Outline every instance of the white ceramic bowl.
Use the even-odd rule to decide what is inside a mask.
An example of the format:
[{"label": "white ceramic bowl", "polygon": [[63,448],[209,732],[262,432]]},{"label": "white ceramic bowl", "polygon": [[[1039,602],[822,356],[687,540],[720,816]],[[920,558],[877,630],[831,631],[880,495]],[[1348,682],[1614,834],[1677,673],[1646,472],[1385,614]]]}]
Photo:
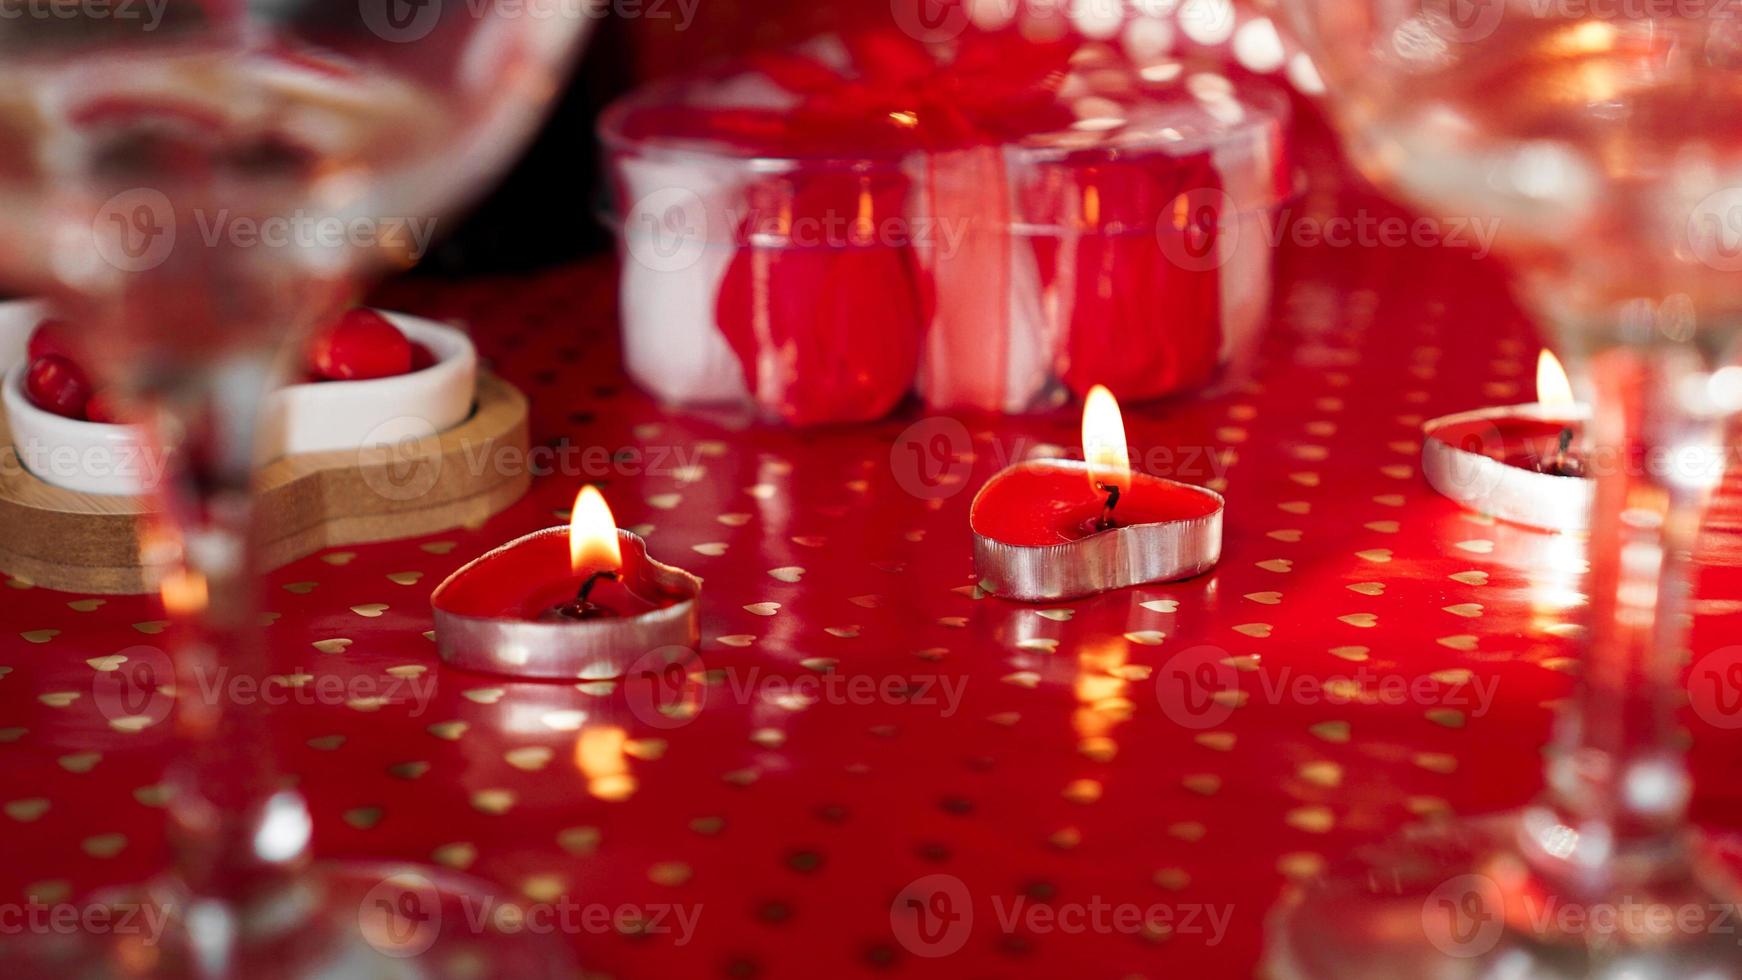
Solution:
[{"label": "white ceramic bowl", "polygon": [[46,304],[36,300],[13,300],[0,302],[0,375],[25,360],[29,336],[46,313]]},{"label": "white ceramic bowl", "polygon": [[477,354],[469,338],[458,329],[403,314],[380,311],[412,341],[426,344],[437,361],[432,367],[405,375],[369,380],[295,384],[276,391],[268,399],[261,439],[263,461],[290,455],[388,445],[420,439],[452,428],[470,416],[475,398]]},{"label": "white ceramic bowl", "polygon": [[101,495],[140,495],[156,491],[164,475],[164,454],[148,449],[145,435],[135,427],[70,419],[45,411],[29,401],[25,388],[26,365],[21,359],[6,372],[2,398],[13,444],[25,469],[45,482],[71,491]]},{"label": "white ceramic bowl", "polygon": [[[424,438],[456,426],[470,416],[474,402],[477,365],[476,350],[464,332],[424,319],[382,311],[411,340],[426,345],[437,360],[431,367],[402,376],[370,380],[295,384],[269,394],[263,415],[260,458],[263,463],[287,455],[350,450]],[[165,474],[162,454],[147,450],[144,436],[133,427],[68,419],[35,407],[25,394],[23,357],[21,352],[4,377],[3,402],[14,445],[25,468],[47,483],[73,491],[101,495],[141,495],[155,492]],[[13,320],[29,320],[22,333],[25,339],[42,314],[36,304],[0,303],[0,356]]]}]

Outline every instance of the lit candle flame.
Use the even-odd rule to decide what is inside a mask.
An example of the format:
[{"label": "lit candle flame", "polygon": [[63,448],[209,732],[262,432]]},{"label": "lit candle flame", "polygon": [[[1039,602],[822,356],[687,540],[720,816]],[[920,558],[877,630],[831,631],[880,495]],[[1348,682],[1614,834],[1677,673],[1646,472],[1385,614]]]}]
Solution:
[{"label": "lit candle flame", "polygon": [[1129,490],[1131,474],[1126,437],[1121,413],[1116,399],[1105,386],[1095,385],[1085,399],[1082,427],[1084,457],[1089,466],[1091,482],[1097,486],[1116,486],[1122,491]]},{"label": "lit candle flame", "polygon": [[571,567],[575,573],[607,571],[617,571],[623,566],[615,520],[603,496],[595,487],[588,485],[581,490],[576,500],[572,513],[569,536]]},{"label": "lit candle flame", "polygon": [[1540,404],[1562,406],[1575,404],[1575,400],[1568,377],[1560,361],[1551,351],[1544,349],[1539,358],[1537,373],[1537,400]]}]

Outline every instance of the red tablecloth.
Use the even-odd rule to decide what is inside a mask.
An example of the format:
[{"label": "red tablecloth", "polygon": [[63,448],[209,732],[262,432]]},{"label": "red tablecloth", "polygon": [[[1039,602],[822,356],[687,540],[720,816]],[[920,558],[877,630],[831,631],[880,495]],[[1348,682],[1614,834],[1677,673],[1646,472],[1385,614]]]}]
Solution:
[{"label": "red tablecloth", "polygon": [[[952,443],[948,424],[911,417],[863,427],[801,433],[696,420],[660,410],[619,374],[608,263],[449,287],[406,281],[384,291],[387,304],[469,323],[493,366],[532,396],[535,444],[571,449],[571,472],[539,479],[528,499],[482,528],[316,555],[269,577],[274,672],[345,679],[345,698],[272,709],[281,752],[312,802],[321,856],[378,856],[448,863],[532,900],[699,909],[693,932],[581,932],[572,938],[590,971],[617,976],[1244,976],[1257,963],[1264,915],[1290,881],[1349,848],[1426,817],[1514,806],[1534,793],[1553,702],[1571,689],[1567,604],[1577,587],[1569,541],[1467,516],[1429,491],[1418,473],[1420,420],[1449,411],[1528,400],[1537,347],[1488,266],[1454,250],[1286,248],[1277,320],[1252,383],[1216,397],[1128,410],[1128,433],[1150,470],[1199,482],[1226,478],[1227,543],[1221,568],[1198,580],[1035,609],[975,595],[966,508],[976,486],[1025,446],[1075,442],[1075,414],[1035,420],[964,419],[969,444]],[[81,599],[11,582],[0,590],[0,903],[70,898],[160,867],[165,727],[115,731],[96,703],[92,660],[153,641],[165,615],[154,598]],[[716,682],[688,722],[652,714],[625,687],[521,684],[444,669],[435,661],[427,594],[450,570],[496,543],[559,520],[585,481],[602,484],[623,526],[642,526],[656,555],[705,576],[702,659]],[[948,957],[892,926],[891,905],[911,882],[928,876],[973,909],[963,948]],[[1196,715],[1182,705],[1179,654],[1207,644],[1240,691]],[[1701,814],[1719,816],[1736,795],[1722,779],[1734,739],[1695,727]],[[1737,629],[1734,575],[1705,575],[1701,628],[1711,641]],[[1100,907],[1102,924],[1151,920],[1134,931],[1065,928]],[[577,770],[577,742],[588,738],[590,776]],[[1028,912],[1035,904],[1064,911],[1055,925]]]}]

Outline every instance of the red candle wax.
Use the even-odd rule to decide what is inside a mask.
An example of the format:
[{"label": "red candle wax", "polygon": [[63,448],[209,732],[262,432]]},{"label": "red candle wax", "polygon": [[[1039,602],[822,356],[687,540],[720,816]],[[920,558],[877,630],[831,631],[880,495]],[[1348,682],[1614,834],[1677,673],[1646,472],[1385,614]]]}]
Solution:
[{"label": "red candle wax", "polygon": [[[617,579],[601,577],[594,581],[586,600],[588,611],[586,618],[595,619],[623,618],[642,614],[671,603],[664,603],[639,595]],[[535,621],[557,619],[554,612],[575,603],[580,590],[592,576],[592,571],[585,571],[566,580],[537,586],[521,607],[520,617]]]},{"label": "red candle wax", "polygon": [[1500,416],[1454,422],[1435,428],[1431,437],[1463,451],[1477,454],[1517,467],[1538,471],[1553,469],[1560,462],[1563,433],[1572,430],[1571,447],[1565,457],[1576,464],[1583,458],[1577,448],[1583,433],[1583,422],[1575,420],[1544,419],[1525,416]]},{"label": "red candle wax", "polygon": [[[594,570],[575,572],[571,566],[567,528],[553,528],[493,554],[488,569],[450,582],[444,602],[455,613],[473,618],[542,621],[550,611],[571,602]],[[690,597],[658,588],[634,567],[640,559],[626,551],[619,581],[600,578],[588,599],[602,611],[598,619],[625,618],[672,606]]]},{"label": "red candle wax", "polygon": [[[1011,545],[1039,547],[1076,541],[1100,532],[1097,527],[1109,495],[1096,487],[1081,468],[1068,468],[1052,461],[1034,461],[1013,466],[992,477],[974,503],[970,520],[977,534]],[[1115,527],[1170,523],[1209,516],[1221,506],[1213,496],[1195,488],[1134,472],[1113,513]]]}]

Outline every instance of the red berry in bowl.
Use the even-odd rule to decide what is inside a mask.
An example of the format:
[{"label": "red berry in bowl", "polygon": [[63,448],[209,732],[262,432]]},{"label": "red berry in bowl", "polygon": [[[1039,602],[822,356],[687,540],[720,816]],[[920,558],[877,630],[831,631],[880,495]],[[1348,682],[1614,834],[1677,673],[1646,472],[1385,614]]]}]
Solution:
[{"label": "red berry in bowl", "polygon": [[128,416],[126,403],[117,397],[112,389],[103,389],[92,393],[85,406],[85,417],[89,422],[105,424],[128,424],[131,420]]},{"label": "red berry in bowl", "polygon": [[411,342],[412,355],[410,371],[417,372],[432,367],[437,363],[437,357],[427,345],[420,342]]},{"label": "red berry in bowl", "polygon": [[33,404],[46,411],[69,418],[84,419],[87,403],[93,391],[83,371],[68,358],[53,353],[34,360],[27,369],[26,380],[27,394]]},{"label": "red berry in bowl", "polygon": [[401,375],[410,372],[412,363],[412,346],[403,333],[384,317],[372,310],[360,308],[349,311],[335,322],[317,333],[310,346],[310,367],[317,376],[329,380],[363,380]]},{"label": "red berry in bowl", "polygon": [[44,318],[36,327],[28,340],[28,358],[32,361],[51,355],[72,359],[72,349],[68,341],[72,326],[65,321],[54,318]]}]

